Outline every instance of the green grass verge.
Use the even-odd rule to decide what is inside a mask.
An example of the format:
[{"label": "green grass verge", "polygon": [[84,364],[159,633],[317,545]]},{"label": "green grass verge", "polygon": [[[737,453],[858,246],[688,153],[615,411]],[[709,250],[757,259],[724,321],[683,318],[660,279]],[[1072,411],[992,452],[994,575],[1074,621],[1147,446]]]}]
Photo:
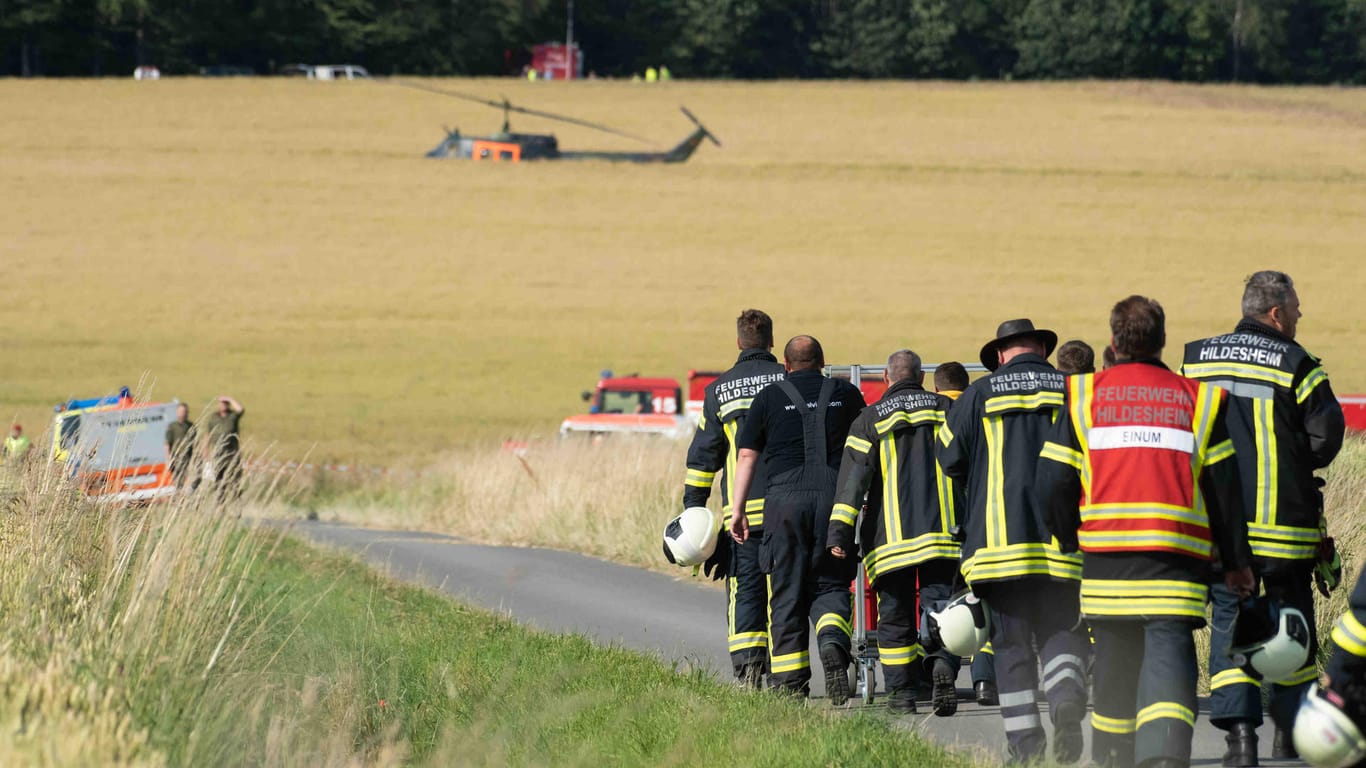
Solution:
[{"label": "green grass verge", "polygon": [[371,755],[406,744],[410,761],[421,763],[458,761],[467,765],[672,765],[695,764],[789,765],[892,764],[927,766],[969,766],[973,760],[948,753],[908,733],[892,730],[884,717],[871,713],[840,717],[795,701],[730,688],[701,673],[678,674],[659,661],[627,650],[599,647],[582,637],[535,632],[497,615],[457,604],[439,595],[381,577],[351,557],[323,552],[287,539],[263,571],[262,596],[275,595],[284,614],[297,620],[271,623],[281,636],[261,646],[282,648],[268,667],[285,671],[296,683],[284,685],[279,703],[334,719],[337,706],[354,710],[354,750]]}]

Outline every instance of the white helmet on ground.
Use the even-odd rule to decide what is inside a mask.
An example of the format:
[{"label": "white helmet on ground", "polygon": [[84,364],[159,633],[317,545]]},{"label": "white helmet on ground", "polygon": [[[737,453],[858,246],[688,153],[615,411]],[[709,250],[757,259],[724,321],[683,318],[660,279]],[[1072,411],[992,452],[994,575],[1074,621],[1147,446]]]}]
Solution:
[{"label": "white helmet on ground", "polygon": [[940,647],[957,656],[969,656],[977,653],[990,640],[990,613],[987,604],[969,590],[952,598],[941,610],[928,613],[929,636],[934,649],[926,648],[931,654]]},{"label": "white helmet on ground", "polygon": [[1303,613],[1294,608],[1282,605],[1276,600],[1264,596],[1241,606],[1234,623],[1229,658],[1253,679],[1271,683],[1282,682],[1305,667],[1309,659],[1310,629]]},{"label": "white helmet on ground", "polygon": [[663,537],[663,549],[665,557],[672,563],[682,566],[694,566],[702,564],[714,553],[720,528],[719,518],[705,507],[689,507],[667,524]]},{"label": "white helmet on ground", "polygon": [[1316,768],[1346,768],[1366,759],[1366,739],[1357,725],[1344,710],[1344,701],[1334,690],[1322,688],[1316,683],[1309,688],[1296,717],[1293,730],[1294,744],[1303,760]]}]

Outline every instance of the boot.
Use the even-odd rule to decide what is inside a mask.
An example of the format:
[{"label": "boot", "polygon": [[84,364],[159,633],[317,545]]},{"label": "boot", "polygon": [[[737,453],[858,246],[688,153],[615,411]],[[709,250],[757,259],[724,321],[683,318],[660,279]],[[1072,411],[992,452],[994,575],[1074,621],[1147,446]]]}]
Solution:
[{"label": "boot", "polygon": [[1294,745],[1293,739],[1291,734],[1276,727],[1273,743],[1272,759],[1299,759],[1299,754]]},{"label": "boot", "polygon": [[826,692],[833,706],[841,706],[847,702],[850,694],[850,687],[848,669],[850,662],[849,654],[844,648],[835,643],[827,643],[820,647],[820,657],[825,676]]},{"label": "boot", "polygon": [[897,715],[916,714],[916,698],[914,686],[909,688],[899,688],[890,692],[887,702],[888,710]]},{"label": "boot", "polygon": [[999,706],[999,697],[997,687],[993,682],[987,681],[980,681],[975,684],[974,688],[977,704],[983,706]]},{"label": "boot", "polygon": [[946,659],[937,658],[933,660],[932,682],[932,707],[935,715],[941,717],[951,716],[956,713],[957,705],[956,677],[951,665]]},{"label": "boot", "polygon": [[1084,743],[1081,723],[1085,716],[1085,707],[1069,702],[1058,705],[1054,722],[1053,755],[1055,761],[1061,765],[1069,765],[1078,762],[1083,754]]},{"label": "boot", "polygon": [[1227,730],[1226,739],[1227,749],[1222,760],[1222,765],[1228,768],[1254,768],[1259,765],[1257,754],[1258,739],[1255,726],[1251,721],[1234,721]]}]

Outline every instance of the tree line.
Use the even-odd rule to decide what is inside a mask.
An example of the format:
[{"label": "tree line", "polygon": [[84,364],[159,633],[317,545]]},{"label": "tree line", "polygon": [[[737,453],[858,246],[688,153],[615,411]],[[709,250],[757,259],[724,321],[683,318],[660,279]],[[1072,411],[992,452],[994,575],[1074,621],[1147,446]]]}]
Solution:
[{"label": "tree line", "polygon": [[[574,0],[574,27],[589,70],[600,76],[629,76],[651,66],[667,65],[676,76],[719,78],[935,78],[968,79],[1152,78],[1188,81],[1361,84],[1366,81],[1366,0]],[[15,76],[127,75],[139,64],[155,65],[168,74],[196,73],[203,67],[240,68],[266,74],[289,62],[362,64],[377,74],[454,75],[515,74],[527,61],[533,43],[564,40],[567,0],[0,0],[0,74]]]}]

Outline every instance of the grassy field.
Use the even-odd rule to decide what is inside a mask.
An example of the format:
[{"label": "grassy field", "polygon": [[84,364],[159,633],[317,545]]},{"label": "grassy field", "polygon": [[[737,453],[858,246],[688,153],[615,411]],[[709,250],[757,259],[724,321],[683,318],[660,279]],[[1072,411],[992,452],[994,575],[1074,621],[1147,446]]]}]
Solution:
[{"label": "grassy field", "polygon": [[836,717],[829,709],[725,686],[704,673],[680,673],[665,662],[620,649],[598,647],[583,637],[532,632],[504,617],[454,604],[443,595],[394,583],[351,557],[319,552],[269,529],[248,530],[201,498],[136,510],[92,509],[47,471],[36,471],[9,484],[0,527],[0,715],[9,733],[0,746],[0,765],[206,766],[588,765],[710,765],[733,760],[752,765],[836,765],[856,754],[868,765],[910,764],[961,768],[975,764],[970,756],[950,755],[904,731],[892,730],[882,715]]},{"label": "grassy field", "polygon": [[[515,167],[424,160],[446,123],[474,133],[498,127],[493,110],[381,83],[172,80],[159,81],[2,81],[0,141],[0,418],[20,417],[35,434],[59,399],[109,390],[151,373],[157,395],[202,403],[225,391],[244,401],[248,439],[279,454],[389,464],[472,443],[551,432],[602,368],[675,376],[731,361],[732,319],[746,305],[771,311],[780,337],[808,331],[822,338],[832,361],[870,361],[908,344],[932,360],[971,359],[1000,320],[1025,314],[1067,336],[1102,343],[1109,304],[1130,292],[1149,293],[1167,304],[1173,341],[1231,328],[1244,275],[1277,266],[1296,276],[1305,310],[1300,339],[1324,358],[1339,392],[1366,391],[1366,361],[1354,349],[1361,325],[1351,305],[1366,294],[1366,92],[1352,89],[1272,89],[1131,83],[1040,84],[686,83],[439,81],[434,84],[609,123],[674,144],[689,127],[674,108],[685,103],[725,142],[676,167],[540,164]],[[622,139],[525,117],[515,128],[555,131],[566,148],[630,148]]]}]

